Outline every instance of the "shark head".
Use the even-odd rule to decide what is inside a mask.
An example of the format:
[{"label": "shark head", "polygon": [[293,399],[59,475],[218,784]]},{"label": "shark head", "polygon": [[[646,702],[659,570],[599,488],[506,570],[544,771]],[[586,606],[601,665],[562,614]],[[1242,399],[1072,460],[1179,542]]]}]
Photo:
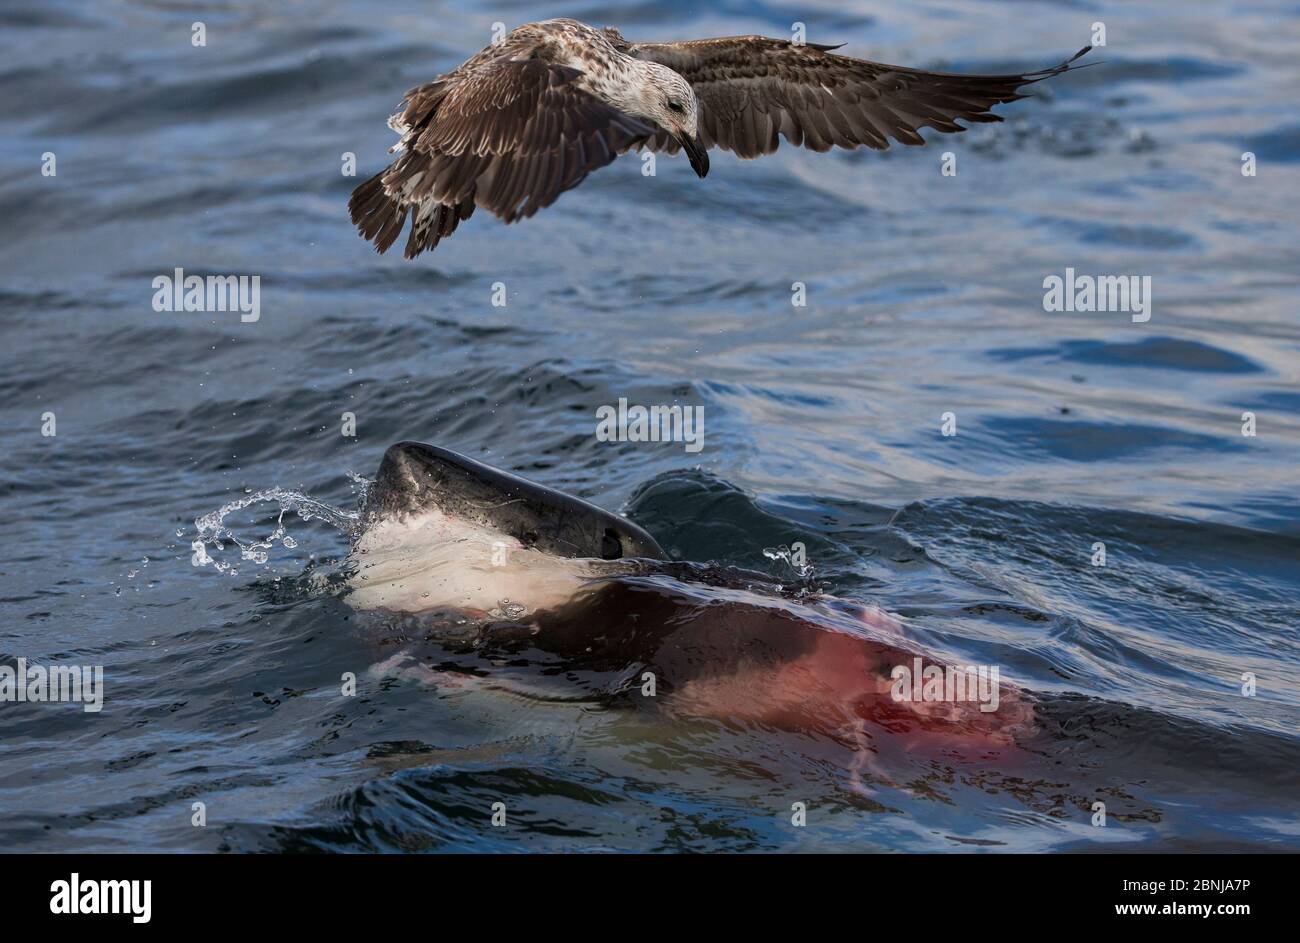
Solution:
[{"label": "shark head", "polygon": [[352,551],[358,567],[354,580],[353,606],[411,612],[447,608],[490,611],[506,602],[525,611],[561,606],[586,581],[602,574],[601,562],[640,558],[664,561],[667,557],[652,536],[631,522],[580,499],[492,467],[447,449],[415,442],[401,442],[387,449],[366,502],[365,528]]},{"label": "shark head", "polygon": [[666,559],[665,553],[646,531],[627,520],[580,499],[489,466],[447,449],[415,442],[402,442],[388,448],[381,463],[369,505],[382,515],[404,517],[436,515],[512,539],[525,548],[556,557],[612,560],[628,558]]}]

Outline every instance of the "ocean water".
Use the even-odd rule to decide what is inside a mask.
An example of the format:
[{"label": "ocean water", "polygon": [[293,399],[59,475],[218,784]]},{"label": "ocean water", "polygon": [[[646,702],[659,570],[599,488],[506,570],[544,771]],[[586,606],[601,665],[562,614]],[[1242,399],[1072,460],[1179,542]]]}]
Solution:
[{"label": "ocean water", "polygon": [[[1188,851],[1300,849],[1300,229],[1299,8],[1294,2],[853,2],[684,4],[176,3],[12,0],[0,13],[0,423],[0,665],[102,665],[104,707],[0,702],[0,849],[29,851],[482,850]],[[432,441],[628,514],[685,565],[646,590],[726,606],[706,575],[738,568],[801,584],[776,549],[802,542],[821,592],[893,612],[914,644],[942,659],[993,665],[1037,701],[1041,728],[1022,763],[919,753],[867,791],[846,788],[842,753],[826,737],[724,720],[673,720],[631,707],[610,686],[635,664],[592,667],[516,642],[505,653],[375,633],[354,616],[339,585],[348,512],[391,442]],[[386,120],[407,88],[455,65],[507,26],[561,14],[619,28],[633,40],[788,32],[794,21],[853,56],[956,71],[1021,71],[1059,62],[1105,25],[1104,63],[1038,86],[1032,98],[997,109],[1008,121],[886,152],[780,153],[751,163],[715,151],[707,180],[665,156],[652,177],[626,156],[529,221],[506,228],[482,211],[417,263],[372,253],[346,219],[350,189],[388,161]],[[152,279],[174,271],[260,276],[260,315],[154,311]],[[596,441],[595,411],[617,401],[702,407],[705,445]],[[1044,310],[1044,279],[1066,273],[1150,276],[1150,315]],[[305,519],[271,499],[231,513],[225,522],[248,543],[284,530],[245,560],[231,541],[195,552],[196,519],[272,488],[307,496],[328,510]],[[533,692],[427,682],[416,672],[376,670],[408,658],[493,678],[504,662]]]}]

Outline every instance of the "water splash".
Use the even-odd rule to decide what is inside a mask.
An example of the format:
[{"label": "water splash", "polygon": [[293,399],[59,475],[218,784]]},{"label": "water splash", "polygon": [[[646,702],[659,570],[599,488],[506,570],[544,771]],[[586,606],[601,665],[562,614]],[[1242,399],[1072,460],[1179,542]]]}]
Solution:
[{"label": "water splash", "polygon": [[513,621],[521,618],[529,612],[526,606],[507,599],[500,600],[497,607],[488,611],[488,615],[493,618],[505,619]]},{"label": "water splash", "polygon": [[797,553],[791,550],[790,546],[782,545],[780,547],[763,549],[763,555],[768,559],[788,564],[796,576],[803,581],[811,580],[815,573],[815,568],[804,560],[802,549]]},{"label": "water splash", "polygon": [[[285,514],[293,511],[302,522],[320,520],[336,528],[351,540],[358,536],[362,526],[365,498],[372,482],[360,475],[349,473],[354,492],[360,491],[361,498],[355,511],[339,508],[300,492],[277,487],[251,493],[224,505],[216,510],[195,519],[196,538],[191,543],[192,565],[196,567],[211,566],[219,572],[237,576],[235,564],[209,554],[209,548],[224,552],[231,543],[238,549],[239,560],[263,566],[269,561],[269,554],[277,545],[292,550],[298,546],[298,541],[289,535],[285,520]],[[233,513],[265,502],[273,502],[280,506],[274,530],[265,537],[256,540],[242,537],[226,524],[227,517]]]}]

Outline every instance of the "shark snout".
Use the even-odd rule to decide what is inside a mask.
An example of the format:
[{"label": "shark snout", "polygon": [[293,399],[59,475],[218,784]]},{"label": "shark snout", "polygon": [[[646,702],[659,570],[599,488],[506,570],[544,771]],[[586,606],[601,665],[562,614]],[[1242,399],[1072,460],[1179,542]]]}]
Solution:
[{"label": "shark snout", "polygon": [[382,458],[371,493],[371,505],[381,511],[394,512],[417,510],[431,495],[432,483],[428,474],[429,463],[423,451],[429,448],[420,443],[402,442],[389,447]]}]

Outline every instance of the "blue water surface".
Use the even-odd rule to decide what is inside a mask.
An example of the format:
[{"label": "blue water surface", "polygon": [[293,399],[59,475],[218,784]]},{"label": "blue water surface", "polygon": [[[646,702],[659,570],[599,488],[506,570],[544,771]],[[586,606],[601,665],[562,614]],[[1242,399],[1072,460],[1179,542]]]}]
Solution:
[{"label": "blue water surface", "polygon": [[[1300,325],[1299,15],[1292,2],[918,0],[911,2],[718,3],[222,2],[11,0],[0,13],[0,521],[0,663],[103,665],[105,709],[92,715],[76,705],[0,703],[0,849],[25,851],[472,850],[1297,850],[1300,846]],[[334,587],[348,537],[326,522],[283,516],[294,547],[276,544],[265,563],[225,552],[226,571],[193,563],[195,519],[252,492],[280,486],[348,510],[389,444],[406,438],[442,444],[633,516],[680,561],[792,575],[763,551],[801,541],[826,592],[884,607],[935,656],[996,665],[1043,704],[1034,764],[1013,769],[929,755],[866,795],[847,788],[834,746],[814,736],[721,721],[673,722],[584,694],[585,675],[521,665],[555,697],[457,690],[371,673],[399,644],[364,630]],[[1094,66],[1035,87],[1032,98],[997,108],[1008,120],[911,148],[818,154],[790,149],[752,163],[715,151],[710,177],[697,180],[683,156],[660,156],[654,177],[626,156],[532,219],[507,228],[482,211],[418,262],[373,254],[346,218],[350,189],[389,160],[387,119],[406,89],[456,65],[506,26],[563,14],[655,40],[755,33],[786,37],[795,21],[852,56],[954,71],[1025,71],[1056,63],[1106,29]],[[706,446],[596,441],[595,410],[618,401],[703,407]],[[260,315],[154,311],[153,278],[176,270],[261,276]],[[1065,272],[1151,276],[1151,315],[1044,311],[1044,279]],[[271,534],[279,513],[272,502],[236,514],[244,534]],[[806,828],[790,823],[794,801],[811,808]],[[510,807],[508,827],[490,824],[496,801]],[[360,678],[357,697],[339,693],[346,672]]]}]

